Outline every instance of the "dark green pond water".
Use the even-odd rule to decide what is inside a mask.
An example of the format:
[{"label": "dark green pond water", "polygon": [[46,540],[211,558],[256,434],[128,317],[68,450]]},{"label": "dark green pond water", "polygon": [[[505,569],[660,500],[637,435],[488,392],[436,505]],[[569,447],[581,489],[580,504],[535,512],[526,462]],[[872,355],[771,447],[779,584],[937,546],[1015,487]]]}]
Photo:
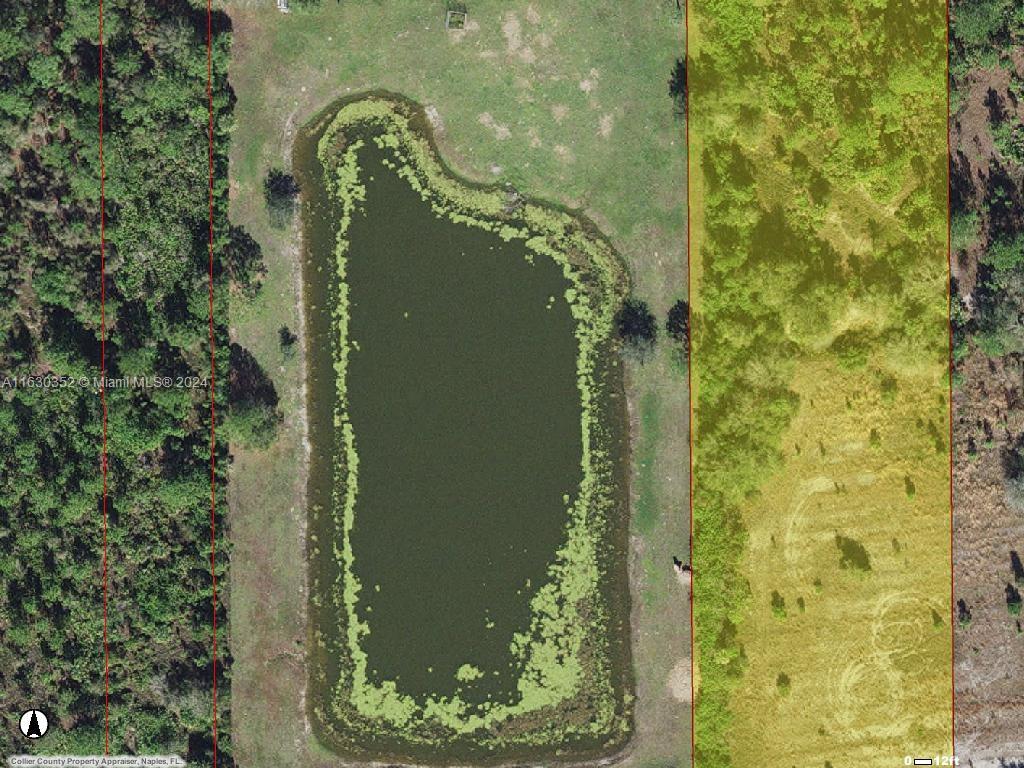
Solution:
[{"label": "dark green pond water", "polygon": [[372,628],[363,645],[378,679],[396,679],[407,694],[454,694],[456,670],[466,662],[493,673],[472,686],[473,698],[516,691],[509,648],[513,633],[529,627],[529,596],[544,580],[546,568],[563,539],[567,515],[563,494],[573,494],[581,479],[580,395],[577,389],[574,323],[562,294],[569,285],[554,261],[539,259],[531,266],[521,242],[504,243],[496,235],[437,217],[407,182],[381,164],[382,151],[370,145],[359,152],[367,191],[364,215],[354,217],[349,233],[350,336],[356,346],[349,359],[348,396],[360,462],[353,542],[357,577],[364,586],[360,615]]}]

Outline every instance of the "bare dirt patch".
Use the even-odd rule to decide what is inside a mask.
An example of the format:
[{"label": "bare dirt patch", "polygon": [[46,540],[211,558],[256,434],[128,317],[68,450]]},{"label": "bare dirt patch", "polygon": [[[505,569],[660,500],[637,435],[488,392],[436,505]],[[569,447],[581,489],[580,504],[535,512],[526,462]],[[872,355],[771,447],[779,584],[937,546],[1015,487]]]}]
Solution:
[{"label": "bare dirt patch", "polygon": [[478,116],[478,122],[482,125],[494,132],[495,136],[498,140],[505,140],[511,137],[511,132],[508,126],[497,122],[490,113],[485,112]]},{"label": "bare dirt patch", "polygon": [[575,161],[575,156],[570,148],[560,144],[553,146],[553,151],[558,158],[564,162],[571,163]]},{"label": "bare dirt patch", "polygon": [[531,65],[537,61],[537,57],[532,47],[524,40],[520,21],[516,14],[510,12],[506,16],[502,26],[502,31],[506,41],[506,53],[508,57],[514,58]]},{"label": "bare dirt patch", "polygon": [[443,119],[435,106],[431,105],[427,105],[424,110],[427,117],[435,134],[444,133],[445,127]]},{"label": "bare dirt patch", "polygon": [[1008,612],[1005,588],[1014,581],[1010,551],[1024,555],[1024,511],[1008,503],[1005,487],[1004,457],[1007,449],[1024,439],[1024,413],[1021,398],[1022,366],[1020,360],[992,361],[977,351],[963,363],[963,382],[954,395],[954,570],[956,599],[963,600],[971,615],[968,626],[958,626],[955,637],[955,669],[958,751],[979,765],[979,760],[1019,759],[1024,757],[1024,699],[1020,694],[1019,670],[1024,669],[1024,642],[1018,629],[1018,619]]},{"label": "bare dirt patch", "polygon": [[688,703],[692,700],[692,686],[691,663],[690,658],[682,658],[676,663],[671,672],[667,684],[672,696],[677,702]]},{"label": "bare dirt patch", "polygon": [[502,25],[502,31],[506,40],[506,50],[509,55],[517,55],[522,45],[520,22],[516,14],[511,12],[506,15],[505,20]]}]

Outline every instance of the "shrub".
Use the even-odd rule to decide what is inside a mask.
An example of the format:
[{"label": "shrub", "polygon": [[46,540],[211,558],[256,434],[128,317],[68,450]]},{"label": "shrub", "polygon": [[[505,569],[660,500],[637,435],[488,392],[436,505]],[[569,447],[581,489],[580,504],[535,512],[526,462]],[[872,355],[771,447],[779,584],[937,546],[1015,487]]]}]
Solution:
[{"label": "shrub", "polygon": [[950,221],[951,250],[955,253],[966,251],[976,243],[980,234],[978,212],[967,212],[959,211],[952,214]]},{"label": "shrub", "polygon": [[685,300],[680,299],[673,304],[668,313],[665,326],[668,336],[686,348],[689,342],[690,327],[689,320],[689,304]]},{"label": "shrub", "polygon": [[853,539],[836,534],[835,543],[840,552],[840,568],[866,572],[871,570],[869,553],[861,543]]},{"label": "shrub", "polygon": [[680,115],[684,114],[686,109],[686,63],[684,58],[677,58],[672,70],[670,78],[668,82],[669,88],[669,93],[673,101],[675,112]]},{"label": "shrub", "polygon": [[972,620],[972,614],[966,603],[962,598],[957,601],[957,623],[962,628],[967,628],[970,624]]},{"label": "shrub", "polygon": [[243,227],[230,225],[228,241],[224,254],[231,281],[242,293],[251,298],[258,294],[267,271],[260,246]]},{"label": "shrub", "polygon": [[791,680],[787,674],[783,673],[779,673],[776,681],[777,689],[782,696],[787,696],[791,690]]},{"label": "shrub", "polygon": [[1019,555],[1016,551],[1011,551],[1010,554],[1011,567],[1014,577],[1014,583],[1019,587],[1024,585],[1024,566]]},{"label": "shrub", "polygon": [[771,597],[771,609],[773,614],[776,618],[783,619],[787,616],[784,597],[777,591],[773,591]]},{"label": "shrub", "polygon": [[251,353],[233,342],[230,346],[230,371],[228,383],[229,404],[227,423],[230,438],[248,447],[261,448],[267,447],[273,440],[282,415],[278,409],[278,396],[273,383]]},{"label": "shrub", "polygon": [[277,228],[282,228],[290,224],[295,208],[295,201],[299,191],[299,187],[293,176],[275,168],[269,171],[264,183],[264,195],[267,206],[271,224]]},{"label": "shrub", "polygon": [[997,149],[1004,159],[1017,165],[1024,165],[1024,128],[1009,121],[1005,121],[992,128],[993,141]]},{"label": "shrub", "polygon": [[294,348],[298,338],[287,326],[281,326],[278,332],[280,348],[285,357],[289,357],[294,354]]},{"label": "shrub", "polygon": [[1020,591],[1012,584],[1006,583],[1005,590],[1006,603],[1008,611],[1011,616],[1020,616],[1022,608],[1022,597]]},{"label": "shrub", "polygon": [[616,327],[618,334],[624,345],[625,351],[634,355],[642,362],[653,349],[657,334],[657,327],[656,320],[645,301],[634,298],[627,298],[616,315]]}]

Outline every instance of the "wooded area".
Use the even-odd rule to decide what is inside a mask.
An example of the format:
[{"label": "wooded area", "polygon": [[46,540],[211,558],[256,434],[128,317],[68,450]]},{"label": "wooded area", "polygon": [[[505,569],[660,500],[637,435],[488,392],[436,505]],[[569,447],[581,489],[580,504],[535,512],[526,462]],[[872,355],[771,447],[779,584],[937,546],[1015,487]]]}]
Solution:
[{"label": "wooded area", "polygon": [[[106,369],[108,376],[209,377],[207,7],[182,1],[106,0],[103,21],[104,156],[106,173]],[[179,753],[196,767],[212,762],[210,387],[194,386],[108,388],[108,532],[110,753]],[[91,0],[23,0],[8,5],[0,38],[0,368],[2,376],[97,376],[100,370],[99,5]],[[16,713],[32,706],[51,715],[45,750],[100,754],[104,750],[101,416],[99,391],[91,384],[57,389],[4,388],[0,410],[0,576],[0,696],[10,717],[0,737],[0,754],[32,750],[17,731]],[[227,224],[227,134],[233,98],[226,76],[230,26],[226,15],[215,13],[212,20],[215,190],[214,238],[217,435],[217,562],[219,598],[226,594],[225,485],[232,422],[253,423],[253,415],[229,407],[228,291],[256,291],[261,270],[258,247],[245,232]],[[218,765],[231,766],[229,675],[230,661],[225,605],[218,600]]]}]

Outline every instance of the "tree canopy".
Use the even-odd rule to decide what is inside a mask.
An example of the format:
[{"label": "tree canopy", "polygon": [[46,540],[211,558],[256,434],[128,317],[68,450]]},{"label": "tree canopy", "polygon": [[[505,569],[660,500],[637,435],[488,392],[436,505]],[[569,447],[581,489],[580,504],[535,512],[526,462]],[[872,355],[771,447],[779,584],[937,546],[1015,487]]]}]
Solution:
[{"label": "tree canopy", "polygon": [[672,339],[685,347],[689,342],[689,334],[690,330],[689,323],[689,303],[682,299],[679,299],[673,304],[668,313],[665,326],[666,332]]},{"label": "tree canopy", "polygon": [[[227,403],[231,361],[226,322],[229,285],[255,291],[263,271],[258,245],[242,230],[227,224],[227,149],[233,98],[227,82],[228,18],[213,13],[212,90],[214,117],[214,325],[217,377],[210,377],[207,52],[205,9],[184,0],[105,0],[103,52],[106,273],[100,276],[99,56],[97,8],[91,3],[25,0],[7,5],[0,43],[0,373],[10,381],[30,376],[89,377],[100,375],[100,288],[104,283],[107,376],[159,378],[169,384],[107,387],[108,522],[107,551],[110,753],[179,753],[194,767],[211,764],[213,665],[211,623],[217,611],[219,766],[231,766],[228,622],[224,604],[228,548],[223,537],[228,446],[220,429],[215,446],[218,601],[214,607],[211,573],[211,382],[215,381],[217,403]],[[95,384],[88,382],[60,388],[6,386],[1,390],[0,433],[7,447],[0,459],[0,562],[5,589],[0,592],[0,697],[11,712],[47,702],[51,723],[74,724],[74,728],[53,728],[42,743],[14,742],[16,728],[0,733],[0,754],[30,751],[104,752],[103,543],[100,400]]]},{"label": "tree canopy", "polygon": [[653,350],[657,335],[657,321],[645,302],[635,297],[630,297],[625,300],[616,315],[616,326],[619,337],[622,341],[627,354],[638,356],[641,361]]}]

